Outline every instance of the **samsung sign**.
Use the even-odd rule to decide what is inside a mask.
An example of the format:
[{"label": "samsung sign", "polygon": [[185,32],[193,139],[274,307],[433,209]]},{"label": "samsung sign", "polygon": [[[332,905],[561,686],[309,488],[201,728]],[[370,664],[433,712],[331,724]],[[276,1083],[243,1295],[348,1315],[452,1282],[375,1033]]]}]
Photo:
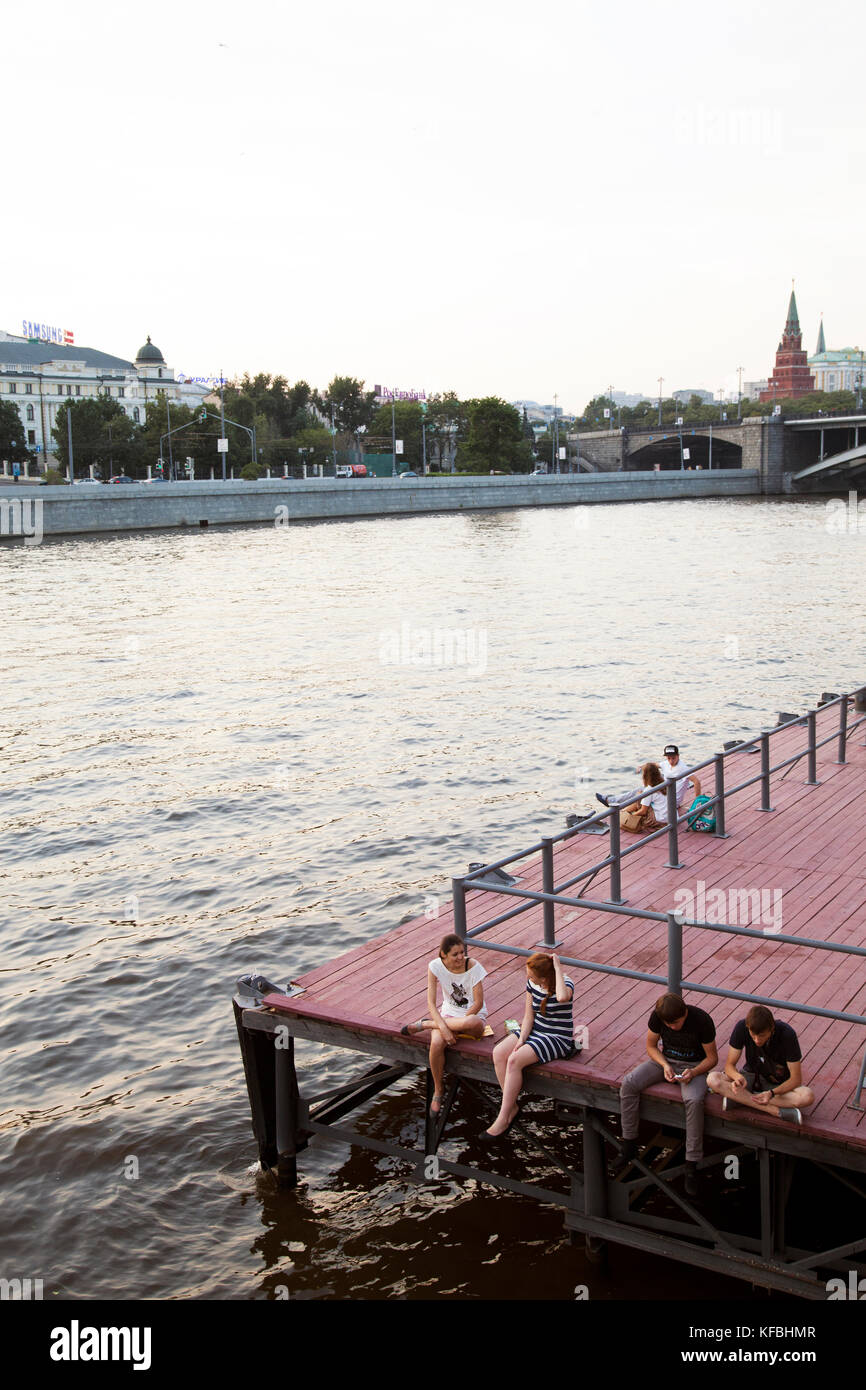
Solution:
[{"label": "samsung sign", "polygon": [[74,345],[74,335],[72,331],[45,324],[23,320],[22,324],[24,337],[62,345]]}]

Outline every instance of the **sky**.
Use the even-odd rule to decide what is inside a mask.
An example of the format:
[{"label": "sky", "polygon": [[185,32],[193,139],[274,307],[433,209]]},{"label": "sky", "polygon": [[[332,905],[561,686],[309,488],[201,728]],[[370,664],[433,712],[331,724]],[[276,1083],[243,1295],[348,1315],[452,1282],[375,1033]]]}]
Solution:
[{"label": "sky", "polygon": [[271,372],[322,387],[337,373],[392,387],[552,402],[574,411],[607,388],[653,395],[691,387],[728,391],[770,372],[794,279],[806,350],[814,352],[822,310],[828,348],[866,344],[866,283],[861,270],[866,128],[862,112],[861,7],[853,1],[725,4],[487,0],[357,0],[106,3],[102,0],[45,0],[36,11],[18,5],[4,16],[7,201],[0,240],[5,252],[0,328],[18,333],[25,318],[73,330],[76,343],[132,358],[149,333],[175,370],[197,375]]}]

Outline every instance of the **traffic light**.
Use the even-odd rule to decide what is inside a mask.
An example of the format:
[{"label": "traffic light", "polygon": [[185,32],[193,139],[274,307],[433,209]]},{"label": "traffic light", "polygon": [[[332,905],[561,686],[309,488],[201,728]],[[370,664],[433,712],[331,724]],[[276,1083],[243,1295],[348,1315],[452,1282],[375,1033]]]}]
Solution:
[{"label": "traffic light", "polygon": [[207,410],[202,410],[200,418],[200,422],[206,422],[207,414]]}]

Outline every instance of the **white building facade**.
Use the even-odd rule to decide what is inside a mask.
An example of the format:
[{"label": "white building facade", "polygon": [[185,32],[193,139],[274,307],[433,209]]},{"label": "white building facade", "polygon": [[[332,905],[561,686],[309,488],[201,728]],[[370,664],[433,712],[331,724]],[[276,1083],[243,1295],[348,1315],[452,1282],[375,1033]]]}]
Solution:
[{"label": "white building facade", "polygon": [[59,409],[69,400],[106,395],[116,400],[135,423],[144,423],[146,403],[164,396],[171,403],[197,409],[219,382],[177,377],[149,336],[133,362],[93,349],[0,332],[0,398],[16,406],[21,418],[24,442],[35,452],[40,472],[56,463],[53,430]]}]

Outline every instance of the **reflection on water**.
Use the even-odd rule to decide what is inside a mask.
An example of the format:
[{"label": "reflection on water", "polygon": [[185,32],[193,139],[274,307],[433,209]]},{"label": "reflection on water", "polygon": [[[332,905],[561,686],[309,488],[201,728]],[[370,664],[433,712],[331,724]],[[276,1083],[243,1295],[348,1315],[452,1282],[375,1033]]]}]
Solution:
[{"label": "reflection on water", "polygon": [[[43,1277],[47,1297],[267,1297],[282,1283],[294,1297],[523,1296],[528,1268],[538,1297],[572,1298],[575,1283],[591,1282],[594,1297],[646,1296],[644,1257],[618,1250],[606,1274],[588,1270],[554,1210],[459,1181],[421,1187],[394,1160],[320,1143],[303,1155],[299,1191],[281,1194],[251,1168],[255,1154],[229,1000],[235,976],[253,968],[282,981],[418,913],[468,861],[494,858],[562,827],[564,815],[673,739],[695,760],[832,690],[862,684],[862,537],[828,531],[823,502],[738,500],[639,504],[77,539],[0,550],[6,597],[2,733],[3,1097],[0,1127],[8,1275]],[[418,1140],[423,1084],[413,1077],[366,1108],[359,1123],[396,1142]],[[316,1091],[352,1075],[357,1058],[307,1043],[300,1061]],[[717,1296],[739,1286],[671,1265],[660,1293]],[[458,1109],[454,1156],[470,1141]]]}]

